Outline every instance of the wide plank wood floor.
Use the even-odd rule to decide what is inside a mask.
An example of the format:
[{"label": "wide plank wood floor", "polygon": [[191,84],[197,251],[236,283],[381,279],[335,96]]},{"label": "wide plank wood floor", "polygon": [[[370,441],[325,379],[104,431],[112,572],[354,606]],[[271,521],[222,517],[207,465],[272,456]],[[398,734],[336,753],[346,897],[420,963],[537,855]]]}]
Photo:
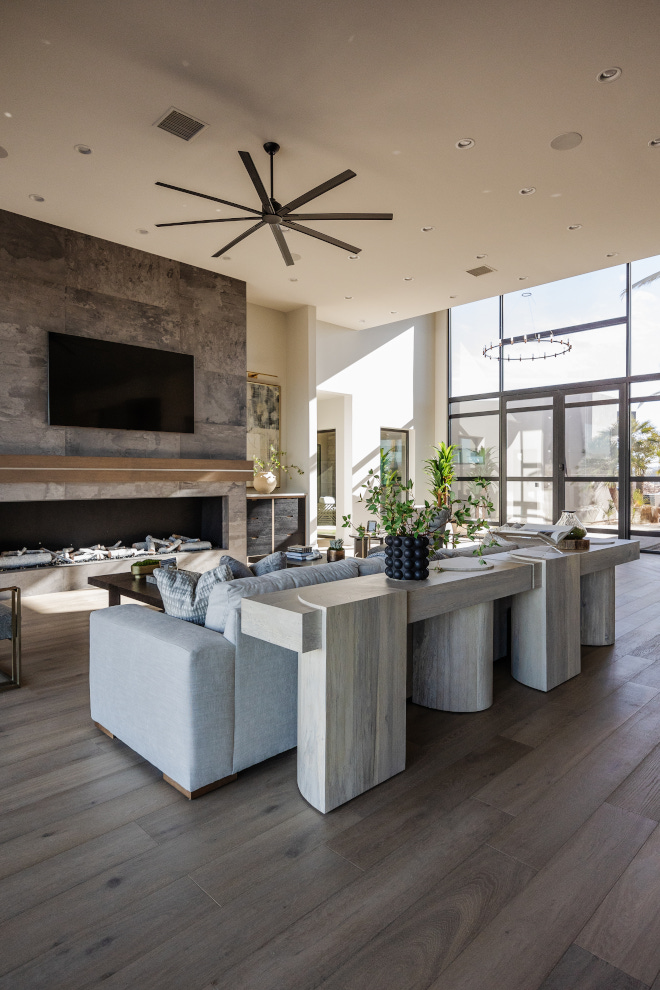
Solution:
[{"label": "wide plank wood floor", "polygon": [[505,660],[496,664],[494,706],[471,716],[408,706],[408,764],[405,772],[324,817],[308,806],[296,790],[295,750],[240,774],[237,782],[190,803],[164,782],[157,771],[120,742],[98,732],[89,719],[87,684],[89,612],[106,605],[106,593],[92,590],[24,599],[24,684],[21,689],[0,694],[0,990],[72,990],[102,986],[114,990],[314,990],[660,990],[660,557],[650,555],[617,568],[617,641],[614,647],[583,649],[583,674],[546,695],[513,682]]}]

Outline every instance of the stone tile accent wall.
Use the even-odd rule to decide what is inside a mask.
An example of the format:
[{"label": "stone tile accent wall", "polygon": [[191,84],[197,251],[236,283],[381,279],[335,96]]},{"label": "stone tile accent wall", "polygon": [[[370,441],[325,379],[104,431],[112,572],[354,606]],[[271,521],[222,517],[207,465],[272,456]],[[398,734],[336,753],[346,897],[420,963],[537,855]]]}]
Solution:
[{"label": "stone tile accent wall", "polygon": [[[246,317],[245,282],[8,212],[0,210],[0,453],[244,459],[246,455]],[[195,434],[187,434],[52,427],[47,424],[47,334],[48,330],[194,354],[195,360]],[[215,483],[199,493],[182,484],[94,485],[98,498],[227,494],[233,549],[245,544],[245,486]],[[0,485],[0,502],[20,498],[33,499],[90,498],[90,485]]]}]

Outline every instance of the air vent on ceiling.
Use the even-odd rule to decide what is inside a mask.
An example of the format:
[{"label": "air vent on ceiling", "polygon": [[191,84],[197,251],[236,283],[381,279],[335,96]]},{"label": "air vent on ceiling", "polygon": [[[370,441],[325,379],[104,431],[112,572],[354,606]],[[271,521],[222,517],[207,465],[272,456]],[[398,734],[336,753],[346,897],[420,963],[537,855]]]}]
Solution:
[{"label": "air vent on ceiling", "polygon": [[189,141],[198,135],[208,125],[171,106],[155,123],[156,126],[186,141]]},{"label": "air vent on ceiling", "polygon": [[486,265],[482,265],[467,271],[466,273],[476,277],[480,276],[496,271],[496,270]]}]

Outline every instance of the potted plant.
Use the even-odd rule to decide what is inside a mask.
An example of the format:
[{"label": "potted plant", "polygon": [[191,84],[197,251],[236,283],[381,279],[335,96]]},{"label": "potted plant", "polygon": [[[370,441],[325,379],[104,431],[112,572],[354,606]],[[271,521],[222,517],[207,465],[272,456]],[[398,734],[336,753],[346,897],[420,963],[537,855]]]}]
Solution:
[{"label": "potted plant", "polygon": [[304,474],[303,470],[294,464],[288,465],[285,460],[286,452],[278,449],[272,442],[269,447],[269,456],[267,460],[257,457],[253,459],[254,478],[253,483],[255,490],[261,494],[270,494],[277,485],[277,478],[275,471],[283,471],[290,479],[294,476],[290,473],[295,470],[300,475]]},{"label": "potted plant", "polygon": [[343,548],[343,538],[335,538],[330,541],[327,553],[327,561],[330,562],[345,559],[345,552]]},{"label": "potted plant", "polygon": [[[434,448],[434,456],[425,461],[425,469],[431,481],[431,491],[438,509],[433,524],[435,548],[446,546],[451,542],[455,547],[460,532],[469,539],[474,539],[480,531],[489,529],[487,518],[494,508],[489,496],[490,481],[485,478],[476,478],[469,483],[472,491],[468,490],[466,499],[457,496],[452,487],[455,478],[454,459],[458,446],[442,442]],[[451,522],[454,531],[450,533],[446,529],[447,522]],[[480,553],[483,548],[479,547],[475,552]]]},{"label": "potted plant", "polygon": [[413,499],[413,481],[403,484],[397,471],[384,471],[380,476],[371,469],[359,500],[365,502],[371,514],[376,516],[386,534],[386,575],[391,578],[410,580],[425,580],[428,576],[428,557],[431,540],[427,534],[437,507],[426,502],[421,506],[415,506]]}]

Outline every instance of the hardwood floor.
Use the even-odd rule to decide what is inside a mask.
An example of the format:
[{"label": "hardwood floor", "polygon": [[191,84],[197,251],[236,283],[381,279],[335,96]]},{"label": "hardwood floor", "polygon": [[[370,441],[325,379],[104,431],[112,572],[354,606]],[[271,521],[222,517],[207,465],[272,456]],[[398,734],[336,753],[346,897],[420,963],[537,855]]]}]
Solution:
[{"label": "hardwood floor", "polygon": [[583,649],[583,674],[546,695],[512,681],[505,660],[495,665],[495,705],[483,713],[449,715],[409,704],[407,770],[324,817],[308,806],[297,790],[294,751],[241,773],[236,782],[190,803],[164,782],[157,771],[117,740],[110,740],[90,723],[87,688],[87,632],[89,611],[107,605],[104,591],[86,591],[24,599],[24,686],[0,696],[0,990],[70,990],[100,986],[121,990],[314,990],[641,990],[660,987],[660,556],[646,556],[617,568],[617,641],[613,647]]}]

